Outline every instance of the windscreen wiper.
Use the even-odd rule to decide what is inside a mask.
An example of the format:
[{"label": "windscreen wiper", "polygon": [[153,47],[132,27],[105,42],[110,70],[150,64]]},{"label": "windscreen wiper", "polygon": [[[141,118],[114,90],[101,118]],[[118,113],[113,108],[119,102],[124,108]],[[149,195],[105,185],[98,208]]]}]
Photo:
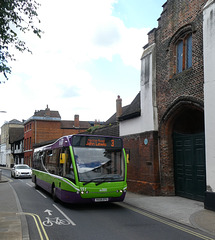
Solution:
[{"label": "windscreen wiper", "polygon": [[83,183],[83,186],[88,184],[89,183],[93,182],[95,180],[93,179],[89,180],[91,181],[87,181]]},{"label": "windscreen wiper", "polygon": [[[120,177],[114,176],[110,177],[112,176],[107,177],[109,176],[103,176],[105,177],[94,178],[90,180],[83,183],[83,185],[85,185],[92,182],[96,181],[96,186],[100,185],[100,184],[105,182],[109,180],[109,181],[113,180],[117,180],[115,179],[120,180],[122,180],[118,178]],[[96,180],[101,180],[97,182]]]},{"label": "windscreen wiper", "polygon": [[99,177],[101,178],[94,178],[90,180],[83,183],[83,185],[85,185],[89,183],[94,182],[96,180],[103,180],[105,178],[101,177],[103,178]]},{"label": "windscreen wiper", "polygon": [[100,185],[100,184],[105,182],[109,180],[109,181],[114,180],[122,180],[120,179],[116,176],[111,176],[113,177],[104,177],[100,179],[102,180],[96,183],[96,186]]},{"label": "windscreen wiper", "polygon": [[97,186],[107,181],[107,178],[102,179],[104,180],[97,182],[99,183],[94,184]]}]

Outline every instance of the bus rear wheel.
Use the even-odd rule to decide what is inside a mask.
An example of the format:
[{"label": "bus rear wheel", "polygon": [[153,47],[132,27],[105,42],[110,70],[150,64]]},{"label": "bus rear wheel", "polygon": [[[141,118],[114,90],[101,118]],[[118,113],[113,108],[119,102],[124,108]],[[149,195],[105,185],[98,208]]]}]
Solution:
[{"label": "bus rear wheel", "polygon": [[58,199],[56,195],[56,189],[54,185],[52,188],[52,197],[54,201],[54,202],[58,202]]}]

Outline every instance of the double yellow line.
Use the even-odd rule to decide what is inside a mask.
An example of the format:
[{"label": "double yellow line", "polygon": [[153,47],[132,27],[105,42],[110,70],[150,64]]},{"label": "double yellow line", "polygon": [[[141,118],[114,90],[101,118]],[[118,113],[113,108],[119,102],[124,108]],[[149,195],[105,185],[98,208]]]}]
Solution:
[{"label": "double yellow line", "polygon": [[22,215],[28,215],[32,217],[33,217],[35,223],[41,240],[45,240],[43,239],[49,240],[48,236],[43,226],[43,224],[39,216],[35,214],[31,213],[19,212],[21,213],[17,213],[17,214]]},{"label": "double yellow line", "polygon": [[176,224],[170,222],[165,220],[160,217],[144,212],[144,210],[139,210],[136,208],[131,206],[124,203],[117,204],[121,206],[122,206],[135,212],[150,218],[167,225],[182,231],[188,233],[197,237],[201,239],[208,240],[214,240],[214,238],[208,237],[197,232],[190,230],[189,229]]},{"label": "double yellow line", "polygon": [[[197,237],[201,239],[208,240],[213,240],[215,239],[206,236],[194,231],[188,229],[177,224],[172,223],[163,219],[160,217],[147,213],[142,210],[138,210],[137,208],[131,206],[124,203],[123,204],[121,203],[119,204],[115,203],[118,205],[122,206],[135,212],[150,218],[167,225],[182,231]],[[49,240],[48,236],[44,228],[41,220],[39,216],[35,214],[31,213],[27,213],[22,212],[16,214],[27,215],[32,216],[35,222],[41,240],[45,240],[43,239]],[[43,237],[44,235],[44,239]]]}]

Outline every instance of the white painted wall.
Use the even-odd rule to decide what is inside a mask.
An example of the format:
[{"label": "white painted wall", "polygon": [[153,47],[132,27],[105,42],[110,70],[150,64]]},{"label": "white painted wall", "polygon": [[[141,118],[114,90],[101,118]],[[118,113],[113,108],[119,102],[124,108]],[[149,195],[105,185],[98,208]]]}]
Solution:
[{"label": "white painted wall", "polygon": [[[120,136],[124,136],[134,134],[150,131],[158,130],[157,116],[156,95],[156,79],[155,56],[155,44],[148,46],[148,48],[144,50],[141,61],[141,73],[140,90],[141,112],[141,116],[136,118],[127,120],[120,122]],[[145,74],[145,69],[146,61],[147,57],[149,61],[149,74]],[[145,76],[148,75],[148,78]]]},{"label": "white painted wall", "polygon": [[13,165],[14,162],[13,155],[11,154],[11,150],[6,150],[6,167],[10,167],[12,163]]},{"label": "white painted wall", "polygon": [[5,155],[6,151],[6,144],[1,144],[0,160],[0,165],[6,165],[6,153]]},{"label": "white painted wall", "polygon": [[206,149],[206,170],[207,182],[208,190],[215,192],[215,0],[209,0],[204,8],[203,17],[203,29],[204,63],[204,81],[205,115],[205,127]]}]

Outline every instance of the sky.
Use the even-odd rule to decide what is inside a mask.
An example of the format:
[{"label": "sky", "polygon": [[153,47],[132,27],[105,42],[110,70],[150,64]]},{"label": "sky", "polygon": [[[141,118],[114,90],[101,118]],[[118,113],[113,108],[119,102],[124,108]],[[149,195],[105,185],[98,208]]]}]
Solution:
[{"label": "sky", "polygon": [[[6,113],[0,112],[0,126],[13,119],[26,120],[34,115],[35,110],[43,110],[48,106],[50,110],[59,111],[62,120],[74,120],[74,115],[78,114],[80,121],[107,121],[116,111],[116,101],[118,94],[122,99],[122,106],[130,104],[140,90],[140,71],[141,63],[140,59],[143,51],[143,47],[148,41],[147,33],[152,29],[158,26],[157,20],[162,12],[162,6],[166,1],[162,0],[62,0],[36,0],[41,3],[38,13],[41,23],[34,22],[44,32],[41,39],[31,34],[19,35],[24,40],[33,53],[23,53],[15,52],[16,61],[11,63],[12,72],[9,76],[9,80],[4,83],[0,84],[0,111],[6,111]],[[4,75],[0,74],[0,81],[4,81]]]}]

